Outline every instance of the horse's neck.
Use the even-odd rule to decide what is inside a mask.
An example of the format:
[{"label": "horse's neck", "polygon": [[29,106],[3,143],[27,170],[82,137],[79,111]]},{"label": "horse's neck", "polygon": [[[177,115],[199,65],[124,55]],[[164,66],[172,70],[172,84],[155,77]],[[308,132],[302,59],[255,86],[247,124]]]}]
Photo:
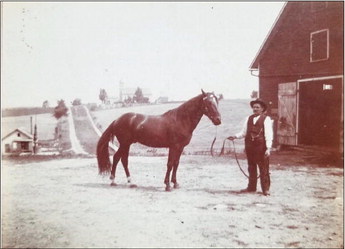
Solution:
[{"label": "horse's neck", "polygon": [[179,118],[179,120],[183,123],[188,125],[191,132],[194,130],[200,121],[203,115],[203,112],[200,107],[201,105],[202,98],[198,96],[190,100],[182,105],[178,108],[177,107]]}]

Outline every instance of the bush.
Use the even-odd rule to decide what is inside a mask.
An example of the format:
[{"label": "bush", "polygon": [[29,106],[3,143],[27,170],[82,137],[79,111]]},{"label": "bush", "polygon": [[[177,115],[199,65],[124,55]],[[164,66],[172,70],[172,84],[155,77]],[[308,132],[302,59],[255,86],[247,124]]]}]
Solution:
[{"label": "bush", "polygon": [[81,104],[81,99],[77,98],[72,102],[73,107],[74,106],[81,105],[82,103]]},{"label": "bush", "polygon": [[53,116],[57,119],[59,119],[63,116],[67,116],[68,115],[67,113],[68,109],[65,104],[64,100],[60,99],[62,100],[58,101],[58,105],[54,108],[54,112]]}]

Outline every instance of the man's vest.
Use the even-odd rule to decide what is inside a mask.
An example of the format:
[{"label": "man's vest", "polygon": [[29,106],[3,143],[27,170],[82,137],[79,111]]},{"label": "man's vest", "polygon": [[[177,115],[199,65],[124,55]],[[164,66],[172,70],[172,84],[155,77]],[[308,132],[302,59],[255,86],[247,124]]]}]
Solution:
[{"label": "man's vest", "polygon": [[255,115],[253,115],[249,116],[247,124],[247,131],[245,139],[247,141],[264,141],[265,137],[264,134],[264,123],[266,116],[267,115],[261,114],[259,118],[255,124],[253,122]]}]

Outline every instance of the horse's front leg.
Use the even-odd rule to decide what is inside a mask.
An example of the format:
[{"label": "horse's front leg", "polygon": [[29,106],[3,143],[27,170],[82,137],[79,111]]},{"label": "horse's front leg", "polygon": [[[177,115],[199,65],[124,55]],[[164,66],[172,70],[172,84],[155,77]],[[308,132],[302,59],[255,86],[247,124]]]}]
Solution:
[{"label": "horse's front leg", "polygon": [[174,183],[174,189],[179,188],[179,184],[177,183],[177,179],[176,177],[177,171],[179,164],[180,157],[182,153],[183,149],[184,148],[182,148],[178,150],[178,154],[176,156],[175,163],[174,161],[173,167],[172,178],[171,182]]},{"label": "horse's front leg", "polygon": [[165,190],[167,191],[171,191],[170,180],[170,174],[173,167],[172,163],[168,158],[167,169],[166,174],[164,182],[166,186]]},{"label": "horse's front leg", "polygon": [[170,174],[172,169],[173,169],[173,173],[172,182],[174,183],[174,187],[177,188],[178,186],[177,182],[176,181],[176,173],[179,162],[179,159],[182,152],[183,148],[170,148],[169,151],[168,161],[167,165],[167,169],[164,183],[166,184],[166,191],[171,191],[170,180]]}]

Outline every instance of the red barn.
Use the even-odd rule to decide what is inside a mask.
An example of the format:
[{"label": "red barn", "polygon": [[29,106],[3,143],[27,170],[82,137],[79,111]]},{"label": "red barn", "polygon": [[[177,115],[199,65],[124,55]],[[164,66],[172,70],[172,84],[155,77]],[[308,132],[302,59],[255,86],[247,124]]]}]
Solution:
[{"label": "red barn", "polygon": [[287,2],[278,17],[262,46],[250,66],[251,73],[259,77],[259,96],[269,104],[268,113],[275,121],[275,144],[320,146],[343,151],[343,91],[344,69],[344,2]]}]

